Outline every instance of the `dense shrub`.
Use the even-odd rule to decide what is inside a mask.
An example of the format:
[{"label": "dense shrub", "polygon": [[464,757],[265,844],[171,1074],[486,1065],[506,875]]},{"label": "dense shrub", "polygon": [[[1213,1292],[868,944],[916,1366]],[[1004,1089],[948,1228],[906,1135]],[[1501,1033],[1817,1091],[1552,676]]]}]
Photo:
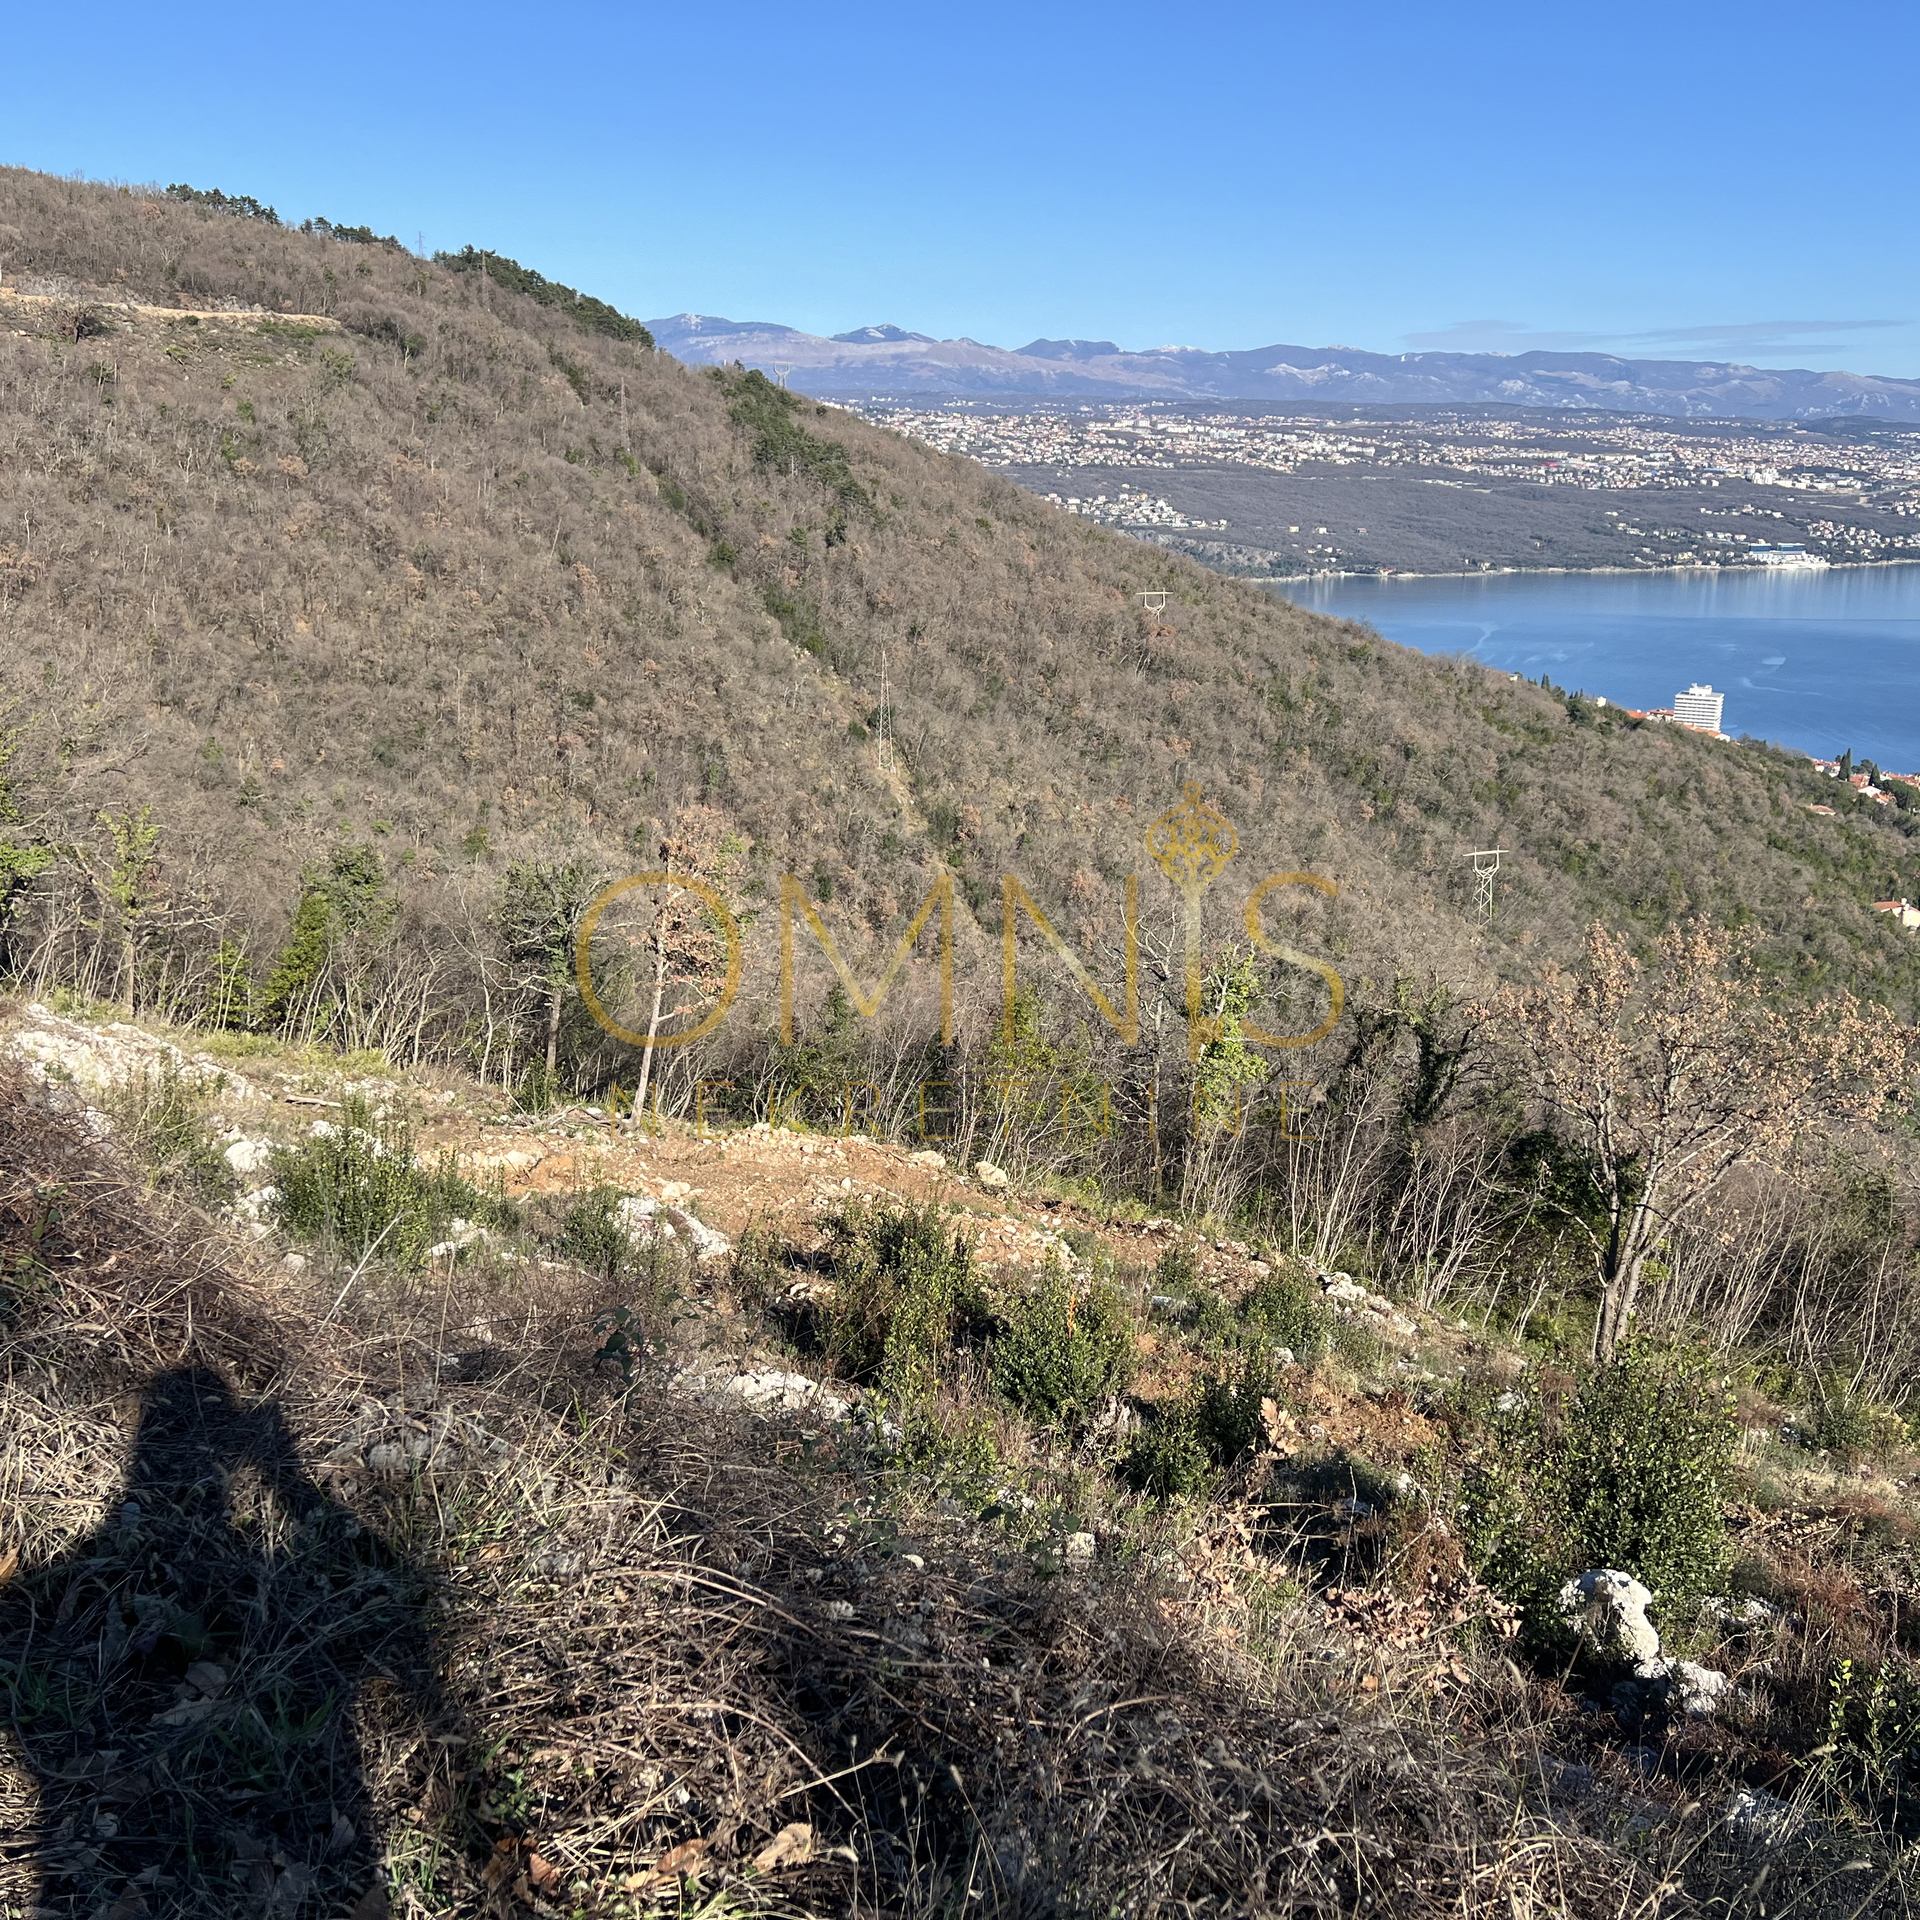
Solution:
[{"label": "dense shrub", "polygon": [[1321,1295],[1304,1276],[1287,1269],[1278,1269],[1259,1282],[1242,1306],[1242,1315],[1248,1327],[1277,1346],[1289,1347],[1303,1363],[1319,1357],[1330,1344],[1330,1318]]},{"label": "dense shrub", "polygon": [[1040,1422],[1081,1421],[1130,1382],[1134,1361],[1134,1334],[1130,1315],[1112,1284],[1103,1277],[1078,1287],[1062,1263],[1049,1260],[1033,1286],[1010,1301],[991,1346],[990,1365],[994,1385],[1020,1410]]},{"label": "dense shrub", "polygon": [[1262,1404],[1272,1391],[1272,1361],[1258,1352],[1247,1352],[1236,1372],[1218,1371],[1202,1376],[1186,1394],[1160,1407],[1132,1442],[1118,1469],[1122,1480],[1136,1490],[1166,1499],[1203,1491],[1221,1473],[1251,1457],[1260,1446],[1263,1431]]},{"label": "dense shrub", "polygon": [[1188,1299],[1200,1288],[1201,1278],[1196,1249],[1191,1241],[1183,1239],[1170,1244],[1162,1253],[1153,1271],[1153,1287],[1156,1292],[1175,1299]]},{"label": "dense shrub", "polygon": [[633,1258],[633,1241],[617,1210],[625,1196],[619,1189],[601,1184],[580,1191],[567,1203],[558,1238],[559,1250],[584,1269],[610,1282],[617,1279]]},{"label": "dense shrub", "polygon": [[1901,1445],[1906,1437],[1905,1424],[1897,1412],[1880,1405],[1842,1379],[1823,1380],[1811,1400],[1811,1436],[1817,1446],[1850,1462],[1889,1451]]},{"label": "dense shrub", "polygon": [[1120,1478],[1135,1491],[1162,1499],[1182,1498],[1205,1490],[1212,1478],[1211,1461],[1198,1433],[1190,1403],[1176,1402],[1157,1410],[1134,1438],[1119,1465]]},{"label": "dense shrub", "polygon": [[1273,1369],[1270,1359],[1256,1352],[1247,1353],[1237,1373],[1211,1373],[1198,1384],[1193,1403],[1193,1423],[1199,1439],[1211,1462],[1225,1469],[1252,1455],[1262,1436],[1261,1408],[1272,1389]]},{"label": "dense shrub", "polygon": [[943,1363],[958,1341],[982,1333],[988,1324],[986,1303],[973,1266],[972,1249],[962,1230],[947,1231],[936,1203],[921,1207],[883,1203],[851,1205],[834,1225],[832,1237],[836,1284],[828,1337],[829,1352],[841,1371],[856,1381],[880,1387],[891,1396],[912,1399],[932,1391]]},{"label": "dense shrub", "polygon": [[1496,1401],[1479,1429],[1480,1449],[1463,1483],[1461,1517],[1470,1553],[1490,1586],[1522,1608],[1535,1643],[1552,1644],[1560,1634],[1556,1597],[1564,1580],[1588,1568],[1610,1567],[1628,1571],[1649,1587],[1664,1618],[1681,1615],[1724,1579],[1729,1542],[1721,1502],[1738,1436],[1731,1401],[1701,1357],[1636,1341],[1583,1374],[1569,1393],[1542,1393],[1538,1382],[1503,1406]]}]

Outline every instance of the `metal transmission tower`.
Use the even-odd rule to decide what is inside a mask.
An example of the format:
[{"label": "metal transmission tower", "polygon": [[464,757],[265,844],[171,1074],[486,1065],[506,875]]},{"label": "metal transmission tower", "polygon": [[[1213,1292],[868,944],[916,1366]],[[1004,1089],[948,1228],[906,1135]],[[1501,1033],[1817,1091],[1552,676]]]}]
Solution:
[{"label": "metal transmission tower", "polygon": [[1142,602],[1144,612],[1149,615],[1156,616],[1163,612],[1167,604],[1168,596],[1165,592],[1143,592],[1136,595]]},{"label": "metal transmission tower", "polygon": [[789,374],[793,371],[794,363],[771,363],[781,388],[786,389]]},{"label": "metal transmission tower", "polygon": [[880,655],[880,698],[876,728],[876,762],[880,771],[887,773],[893,769],[894,757],[885,648]]},{"label": "metal transmission tower", "polygon": [[1478,904],[1483,922],[1491,925],[1495,916],[1495,879],[1504,849],[1475,850],[1469,856],[1477,883]]}]

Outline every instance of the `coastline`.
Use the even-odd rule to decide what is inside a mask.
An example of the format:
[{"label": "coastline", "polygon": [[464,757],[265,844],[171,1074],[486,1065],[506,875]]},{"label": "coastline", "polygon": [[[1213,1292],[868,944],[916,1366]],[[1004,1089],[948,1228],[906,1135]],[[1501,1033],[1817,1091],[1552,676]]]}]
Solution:
[{"label": "coastline", "polygon": [[1233,576],[1255,585],[1275,585],[1306,581],[1350,579],[1391,580],[1463,579],[1555,575],[1586,577],[1613,575],[1639,577],[1664,573],[1727,575],[1776,575],[1784,573],[1846,571],[1920,564],[1920,556],[1900,556],[1883,560],[1830,562],[1826,568],[1774,568],[1750,565],[1723,566],[1675,565],[1652,567],[1496,567],[1440,571],[1361,569],[1320,569],[1287,575]]}]

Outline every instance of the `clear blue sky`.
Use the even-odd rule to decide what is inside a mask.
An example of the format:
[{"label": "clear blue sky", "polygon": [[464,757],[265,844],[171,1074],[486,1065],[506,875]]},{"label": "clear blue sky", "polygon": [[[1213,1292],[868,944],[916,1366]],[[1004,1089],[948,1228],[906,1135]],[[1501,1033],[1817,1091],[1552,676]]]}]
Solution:
[{"label": "clear blue sky", "polygon": [[441,247],[481,243],[646,316],[689,309],[835,332],[878,321],[1016,346],[1034,335],[1111,337],[1126,345],[1575,346],[1920,375],[1920,263],[1913,75],[1920,70],[1920,8],[1887,0],[1833,0],[1819,9],[1760,4],[1250,6],[1030,5],[775,7],[412,4],[288,11],[214,0],[180,11],[108,0],[81,13],[19,8],[8,16],[0,159],[50,170],[252,192],[293,219],[319,213]]}]

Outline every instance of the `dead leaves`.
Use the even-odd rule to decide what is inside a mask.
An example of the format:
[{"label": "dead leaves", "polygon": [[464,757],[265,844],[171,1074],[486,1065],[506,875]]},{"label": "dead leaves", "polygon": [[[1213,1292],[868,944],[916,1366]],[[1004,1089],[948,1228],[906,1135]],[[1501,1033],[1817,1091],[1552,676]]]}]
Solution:
[{"label": "dead leaves", "polygon": [[621,1883],[621,1891],[640,1892],[659,1887],[676,1878],[697,1871],[711,1849],[712,1843],[709,1839],[694,1839],[677,1845],[667,1851],[648,1869],[626,1877]]},{"label": "dead leaves", "polygon": [[1260,1417],[1265,1438],[1272,1452],[1282,1458],[1290,1458],[1299,1452],[1302,1443],[1297,1423],[1289,1412],[1279,1407],[1271,1397],[1265,1397],[1260,1404]]},{"label": "dead leaves", "polygon": [[153,1724],[174,1727],[191,1725],[213,1716],[228,1685],[229,1675],[225,1668],[211,1662],[197,1661],[188,1666],[174,1706],[153,1716]]},{"label": "dead leaves", "polygon": [[560,1868],[540,1854],[528,1840],[506,1836],[496,1842],[494,1852],[482,1872],[482,1883],[489,1892],[509,1891],[523,1901],[531,1900],[537,1894],[552,1897],[563,1891],[564,1879]]},{"label": "dead leaves", "polygon": [[[697,1874],[705,1867],[719,1864],[714,1855],[715,1838],[697,1838],[676,1844],[660,1856],[649,1869],[625,1877],[620,1884],[621,1892],[640,1893],[659,1890],[674,1880]],[[751,1858],[751,1870],[763,1874],[805,1865],[817,1856],[813,1827],[807,1822],[790,1822]]]},{"label": "dead leaves", "polygon": [[[1325,1598],[1330,1625],[1347,1634],[1357,1649],[1369,1647],[1402,1650],[1427,1646],[1469,1625],[1485,1625],[1505,1640],[1516,1636],[1519,1624],[1519,1612],[1467,1573],[1444,1585],[1436,1579],[1426,1593],[1410,1595],[1379,1587],[1330,1590]],[[1455,1661],[1451,1663],[1459,1678],[1468,1677]]]},{"label": "dead leaves", "polygon": [[813,1856],[813,1831],[810,1823],[796,1822],[783,1827],[771,1842],[754,1856],[752,1864],[760,1872],[771,1872],[787,1866],[803,1864]]}]

